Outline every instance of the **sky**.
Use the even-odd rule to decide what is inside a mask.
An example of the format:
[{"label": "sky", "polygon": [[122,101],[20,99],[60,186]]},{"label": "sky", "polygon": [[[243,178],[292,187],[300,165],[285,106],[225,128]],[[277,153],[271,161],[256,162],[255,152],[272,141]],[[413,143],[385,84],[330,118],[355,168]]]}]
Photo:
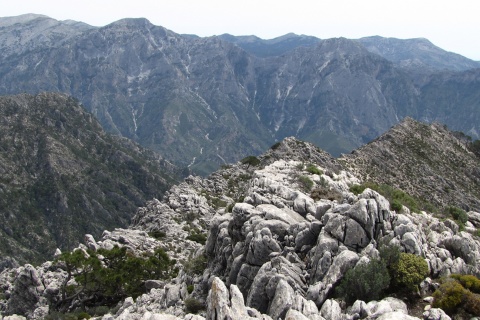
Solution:
[{"label": "sky", "polygon": [[195,34],[201,36],[209,36],[227,33],[234,35],[255,35],[264,39],[271,39],[291,32],[314,36],[323,39],[338,37],[344,37],[352,39],[376,35],[401,39],[416,38],[426,38],[442,49],[460,54],[468,58],[480,61],[480,0],[401,0],[286,0],[222,0],[83,0],[79,1],[51,0],[0,0],[0,17],[13,16],[29,13],[43,14],[58,20],[72,20],[81,21],[94,26],[103,26],[123,18],[146,18],[152,23],[179,33]]}]

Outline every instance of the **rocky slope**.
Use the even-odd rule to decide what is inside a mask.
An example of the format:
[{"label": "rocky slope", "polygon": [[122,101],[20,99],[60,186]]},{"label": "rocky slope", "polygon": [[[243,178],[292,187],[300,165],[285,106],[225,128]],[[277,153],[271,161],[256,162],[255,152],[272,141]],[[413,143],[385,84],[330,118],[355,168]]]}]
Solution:
[{"label": "rocky slope", "polygon": [[[127,246],[132,254],[142,255],[160,245],[183,267],[178,276],[170,281],[145,281],[146,293],[135,299],[128,298],[100,319],[366,319],[450,319],[442,310],[426,308],[424,313],[412,315],[408,305],[400,299],[391,296],[378,301],[358,301],[349,306],[332,295],[347,271],[378,258],[380,243],[400,246],[403,251],[420,256],[428,263],[429,277],[421,283],[421,294],[428,297],[437,285],[437,277],[454,273],[466,273],[480,276],[480,238],[462,230],[451,220],[441,220],[426,212],[412,212],[405,206],[398,211],[392,210],[388,201],[370,188],[357,195],[350,192],[350,187],[361,181],[334,159],[311,144],[287,138],[255,161],[246,161],[221,169],[205,179],[190,177],[167,193],[162,201],[154,200],[138,210],[130,228],[106,232],[98,243],[90,235],[81,250]],[[51,302],[61,298],[61,283],[67,278],[63,266],[57,262],[48,262],[36,268],[29,265],[4,271],[0,276],[0,287],[4,293],[0,305],[2,315],[20,313],[32,319],[39,319],[53,311]],[[201,233],[209,230],[206,245],[202,246],[188,239],[192,231]],[[190,313],[192,300],[204,305],[206,309],[195,315]],[[204,255],[208,264],[199,269],[190,265]],[[161,242],[150,237],[146,232],[163,231]],[[479,229],[478,213],[470,212],[471,220]]]},{"label": "rocky slope", "polygon": [[[1,34],[0,93],[55,91],[65,92],[77,98],[95,115],[106,130],[132,139],[164,155],[168,160],[202,174],[210,173],[220,165],[236,161],[250,154],[258,154],[275,142],[289,136],[312,142],[335,155],[349,151],[373,139],[407,116],[426,121],[438,121],[478,139],[480,118],[478,110],[478,70],[436,74],[430,69],[420,77],[395,63],[368,50],[358,40],[338,39],[317,40],[306,37],[290,35],[267,41],[247,38],[216,37],[204,38],[181,35],[154,25],[143,19],[125,19],[97,29],[42,17],[19,23],[5,22]],[[437,58],[418,54],[418,48],[411,53],[427,65]],[[445,67],[451,56],[445,53],[440,59]],[[19,43],[17,33],[23,36]],[[450,66],[455,70],[456,62]]]},{"label": "rocky slope", "polygon": [[135,209],[144,204],[147,199],[160,198],[172,183],[176,174],[175,168],[160,157],[123,138],[118,138],[105,133],[96,119],[73,98],[60,94],[46,93],[33,96],[25,94],[0,97],[0,254],[2,262],[9,256],[21,262],[36,262],[51,258],[56,248],[72,249],[88,232],[98,236],[103,230],[128,225]]},{"label": "rocky slope", "polygon": [[339,159],[353,172],[364,181],[369,181],[391,185],[419,198],[426,200],[440,209],[450,206],[459,206],[466,210],[480,211],[480,158],[468,149],[469,140],[463,135],[456,135],[450,131],[443,125],[437,123],[431,124],[420,123],[410,118],[406,118],[383,135],[366,145]]}]

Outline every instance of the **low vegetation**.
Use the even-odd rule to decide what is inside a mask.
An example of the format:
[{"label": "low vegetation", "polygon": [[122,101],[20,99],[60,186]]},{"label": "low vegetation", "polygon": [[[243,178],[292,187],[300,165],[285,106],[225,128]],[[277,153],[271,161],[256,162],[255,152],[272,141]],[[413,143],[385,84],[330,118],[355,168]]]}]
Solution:
[{"label": "low vegetation", "polygon": [[354,185],[349,188],[351,192],[357,195],[363,192],[367,188],[374,190],[384,196],[390,203],[391,209],[396,211],[401,210],[402,206],[407,206],[411,211],[418,212],[419,210],[434,211],[438,211],[435,207],[426,201],[416,198],[401,190],[386,184],[378,184],[370,182],[365,183],[360,185]]},{"label": "low vegetation", "polygon": [[433,296],[434,298],[433,307],[440,308],[449,314],[453,315],[458,312],[465,311],[475,316],[480,316],[480,279],[472,275],[464,275],[454,274],[449,277],[443,278],[440,287],[434,292]]},{"label": "low vegetation", "polygon": [[400,248],[395,246],[383,246],[380,250],[380,259],[371,259],[368,263],[360,264],[346,273],[340,284],[336,289],[335,294],[343,299],[350,304],[359,299],[367,302],[373,300],[377,300],[383,298],[386,293],[395,293],[409,298],[411,294],[418,291],[418,286],[428,274],[428,266],[425,260],[418,256],[412,254],[400,252]]},{"label": "low vegetation", "polygon": [[314,182],[307,176],[301,175],[297,177],[297,181],[301,188],[305,191],[309,192],[312,188],[314,184]]},{"label": "low vegetation", "polygon": [[[126,297],[137,297],[145,292],[144,281],[151,279],[167,279],[175,276],[178,271],[174,266],[176,261],[170,259],[163,249],[159,248],[152,255],[139,257],[131,253],[124,247],[120,248],[116,246],[111,250],[100,249],[96,252],[92,251],[77,250],[64,253],[56,260],[57,264],[65,269],[67,276],[63,283],[61,291],[61,299],[55,305],[56,310],[62,312],[77,311],[69,310],[73,300],[77,301],[76,305],[81,309],[90,308],[96,306],[113,306]],[[70,280],[75,280],[74,285]]]}]

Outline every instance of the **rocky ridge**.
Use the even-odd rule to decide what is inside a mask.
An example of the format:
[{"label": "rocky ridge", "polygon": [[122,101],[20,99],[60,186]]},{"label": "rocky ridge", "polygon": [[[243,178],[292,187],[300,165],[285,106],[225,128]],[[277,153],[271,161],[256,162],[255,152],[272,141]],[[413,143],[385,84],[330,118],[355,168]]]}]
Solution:
[{"label": "rocky ridge", "polygon": [[[114,311],[97,319],[352,319],[432,319],[450,319],[442,310],[426,308],[423,315],[409,315],[410,310],[404,301],[391,297],[378,301],[357,301],[349,307],[331,295],[347,271],[379,256],[379,243],[399,245],[403,251],[423,257],[429,266],[429,277],[421,285],[422,294],[429,296],[435,287],[437,278],[452,273],[462,273],[480,276],[480,238],[462,230],[451,220],[441,220],[426,212],[411,212],[406,206],[398,211],[392,210],[388,201],[375,191],[367,189],[358,195],[349,192],[350,186],[360,183],[359,178],[342,168],[338,162],[311,144],[287,138],[258,159],[259,163],[239,163],[219,170],[208,178],[190,177],[167,193],[162,201],[154,200],[138,210],[130,229],[120,229],[105,233],[100,242],[87,237],[86,247],[104,247],[128,245],[136,255],[160,245],[182,265],[205,254],[208,259],[207,267],[196,275],[183,266],[178,277],[168,282],[146,281],[147,292],[135,300],[128,298]],[[58,295],[58,285],[64,275],[62,268],[54,263],[48,262],[39,267],[26,266],[4,271],[0,276],[0,285],[4,293],[0,306],[3,315],[19,313],[33,319],[40,319],[48,313],[48,301]],[[207,308],[198,315],[189,314],[186,308],[189,297],[203,302]],[[209,231],[205,247],[186,238],[194,227],[200,232]],[[147,231],[163,231],[165,236],[161,241],[149,237]],[[471,211],[469,216],[472,224],[480,214]],[[194,285],[190,292],[187,285]]]},{"label": "rocky ridge", "polygon": [[458,206],[467,211],[480,211],[480,200],[478,196],[480,192],[480,158],[468,149],[471,141],[464,135],[460,133],[453,133],[444,125],[438,123],[428,124],[418,122],[410,118],[406,118],[387,132],[371,142],[347,155],[344,155],[338,160],[364,181],[371,181],[396,187],[420,199],[426,200],[441,210],[448,206]]}]

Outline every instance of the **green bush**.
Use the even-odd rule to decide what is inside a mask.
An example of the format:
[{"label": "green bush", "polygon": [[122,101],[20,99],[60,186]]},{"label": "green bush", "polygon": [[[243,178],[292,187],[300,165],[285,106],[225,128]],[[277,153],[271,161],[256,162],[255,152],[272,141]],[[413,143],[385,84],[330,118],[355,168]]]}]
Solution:
[{"label": "green bush", "polygon": [[248,165],[247,168],[251,167],[249,166],[254,166],[254,167],[260,164],[260,160],[257,157],[253,156],[248,156],[244,158],[241,161],[242,164],[246,164]]},{"label": "green bush", "polygon": [[277,142],[273,144],[270,148],[270,149],[275,150],[280,147],[281,143],[282,142]]},{"label": "green bush", "polygon": [[322,175],[323,173],[323,171],[317,168],[315,165],[311,164],[307,166],[306,171],[312,174]]},{"label": "green bush", "polygon": [[403,205],[397,200],[393,200],[390,204],[390,209],[393,210],[394,210],[398,212],[402,209]]},{"label": "green bush", "polygon": [[479,279],[473,275],[467,275],[453,274],[449,276],[461,283],[463,287],[475,293],[480,294],[480,279]]},{"label": "green bush", "polygon": [[464,300],[465,310],[476,316],[480,316],[480,294],[476,294],[471,292],[469,292],[465,295]]},{"label": "green bush", "polygon": [[364,185],[360,185],[356,184],[354,185],[353,185],[349,188],[350,192],[354,193],[356,195],[361,194],[366,188],[366,186]]},{"label": "green bush", "polygon": [[194,290],[194,285],[188,285],[187,287],[187,291],[190,295]]},{"label": "green bush", "polygon": [[301,187],[306,191],[310,191],[312,188],[314,184],[314,183],[309,177],[305,176],[299,176],[297,180]]},{"label": "green bush", "polygon": [[383,261],[375,259],[366,264],[361,264],[352,269],[348,270],[335,292],[341,297],[344,298],[346,302],[350,304],[359,299],[367,302],[373,300],[381,299],[384,291],[389,287],[390,281],[390,277],[386,266]]},{"label": "green bush", "polygon": [[185,238],[192,241],[194,241],[203,245],[206,243],[207,237],[205,234],[199,233],[192,233]]},{"label": "green bush", "polygon": [[463,223],[464,224],[468,221],[468,217],[467,213],[463,210],[459,208],[451,206],[448,206],[446,210],[447,214],[451,215],[455,221]]},{"label": "green bush", "polygon": [[[110,250],[100,249],[96,252],[88,251],[88,256],[81,250],[63,253],[58,260],[63,263],[67,276],[62,286],[61,301],[57,304],[58,310],[64,312],[75,298],[81,301],[84,306],[89,307],[104,305],[111,306],[128,296],[135,298],[145,292],[144,281],[150,279],[167,279],[174,275],[174,270],[175,261],[170,259],[163,249],[159,248],[149,257],[138,257],[128,252],[125,246],[121,248],[117,246]],[[75,279],[76,284],[66,286],[71,279]],[[102,260],[98,259],[101,254]]]},{"label": "green bush", "polygon": [[188,298],[184,300],[186,312],[189,313],[195,314],[199,312],[200,311],[205,309],[205,305],[200,301],[194,298]]},{"label": "green bush", "polygon": [[405,253],[400,253],[399,259],[396,263],[391,266],[391,270],[393,283],[395,288],[401,291],[411,292],[415,292],[418,290],[418,286],[428,275],[429,271],[427,262],[421,257],[413,254]]},{"label": "green bush", "polygon": [[462,309],[476,316],[480,316],[480,279],[472,275],[451,274],[450,277],[442,279],[440,287],[433,294],[434,299],[433,306],[443,309],[446,312],[451,315],[458,311],[461,313]]},{"label": "green bush", "polygon": [[185,270],[186,273],[192,274],[199,275],[203,274],[204,271],[207,266],[207,257],[203,254],[202,254],[198,256],[192,259],[191,259],[184,264]]},{"label": "green bush", "polygon": [[[397,264],[400,259],[401,249],[399,246],[395,245],[380,245],[378,250],[379,250],[380,257],[382,261],[386,264],[387,268],[391,269],[392,267],[393,266]],[[390,275],[392,276],[392,272]]]},{"label": "green bush", "polygon": [[165,232],[159,230],[155,230],[148,233],[149,236],[154,238],[158,240],[158,239],[162,239],[165,238],[166,234]]},{"label": "green bush", "polygon": [[441,284],[439,288],[435,291],[433,295],[434,299],[433,306],[435,308],[439,308],[443,309],[447,313],[451,314],[461,305],[464,298],[467,293],[464,287],[458,282],[449,278],[448,280]]}]

